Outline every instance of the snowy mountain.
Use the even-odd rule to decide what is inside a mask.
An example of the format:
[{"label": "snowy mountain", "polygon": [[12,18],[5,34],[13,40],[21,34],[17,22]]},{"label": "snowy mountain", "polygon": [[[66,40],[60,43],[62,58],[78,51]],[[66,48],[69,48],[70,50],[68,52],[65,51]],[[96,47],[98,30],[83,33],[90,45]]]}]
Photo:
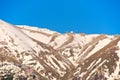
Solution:
[{"label": "snowy mountain", "polygon": [[46,29],[41,29],[34,27],[14,25],[12,25],[1,20],[0,21],[0,75],[4,75],[7,71],[11,71],[11,73],[15,73],[14,77],[15,76],[21,73],[22,74],[29,76],[31,74],[35,74],[38,80],[116,80],[120,80],[120,37],[119,35],[115,35],[95,34],[85,34],[81,33],[79,34],[69,33],[61,34],[57,32],[48,30]]}]

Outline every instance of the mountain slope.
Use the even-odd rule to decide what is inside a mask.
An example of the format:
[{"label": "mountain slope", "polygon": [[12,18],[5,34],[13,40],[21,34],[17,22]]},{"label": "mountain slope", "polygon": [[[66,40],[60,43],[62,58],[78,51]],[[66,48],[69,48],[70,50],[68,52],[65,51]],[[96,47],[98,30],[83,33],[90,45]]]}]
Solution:
[{"label": "mountain slope", "polygon": [[12,70],[12,73],[16,73],[14,74],[16,75],[20,73],[23,73],[28,76],[33,73],[37,76],[38,80],[90,80],[115,80],[115,79],[119,80],[120,78],[120,66],[119,68],[120,62],[120,36],[116,36],[101,34],[90,34],[88,35],[80,33],[81,34],[68,33],[62,34],[52,31],[45,29],[41,29],[33,27],[25,26],[15,26],[0,20],[0,72],[3,72],[4,74],[0,74],[1,75],[5,75],[5,70]]}]

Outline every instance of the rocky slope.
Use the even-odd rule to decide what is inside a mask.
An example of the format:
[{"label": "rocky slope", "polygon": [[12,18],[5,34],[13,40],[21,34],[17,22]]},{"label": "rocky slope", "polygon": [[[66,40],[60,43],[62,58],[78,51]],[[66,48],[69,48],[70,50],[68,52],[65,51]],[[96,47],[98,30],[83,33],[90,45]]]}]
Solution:
[{"label": "rocky slope", "polygon": [[15,26],[0,20],[0,75],[4,75],[6,70],[16,74],[23,73],[27,75],[35,73],[34,74],[37,76],[38,80],[116,80],[120,80],[120,36],[118,35],[113,35],[115,36],[110,35],[100,34],[88,34],[90,35],[79,33],[81,34],[68,33],[62,34],[52,31],[45,29],[41,29],[33,27],[25,26]]}]

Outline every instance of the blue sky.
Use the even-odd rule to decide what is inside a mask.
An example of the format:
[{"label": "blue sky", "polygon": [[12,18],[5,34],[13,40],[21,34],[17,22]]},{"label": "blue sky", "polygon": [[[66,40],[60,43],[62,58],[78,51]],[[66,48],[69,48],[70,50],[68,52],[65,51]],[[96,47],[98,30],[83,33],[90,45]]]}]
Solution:
[{"label": "blue sky", "polygon": [[120,34],[120,0],[0,0],[0,19],[4,19],[3,20],[16,25],[24,24],[26,25],[37,26],[41,28],[48,28],[48,29],[57,31],[63,33],[72,31],[77,33],[81,33],[81,32],[89,34],[97,33],[110,34]]}]

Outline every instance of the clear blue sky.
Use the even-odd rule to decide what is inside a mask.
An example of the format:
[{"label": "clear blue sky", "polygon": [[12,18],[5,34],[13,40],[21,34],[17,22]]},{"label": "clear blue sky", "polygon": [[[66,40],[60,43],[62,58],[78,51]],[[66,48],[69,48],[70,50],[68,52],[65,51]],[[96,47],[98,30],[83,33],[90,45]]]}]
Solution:
[{"label": "clear blue sky", "polygon": [[120,34],[120,0],[0,0],[0,19],[4,19],[3,20],[13,24],[23,24],[27,25],[36,26],[43,28],[48,28],[48,29],[57,31],[63,33],[73,31],[79,33],[79,32],[88,33],[96,33],[115,34]]}]

